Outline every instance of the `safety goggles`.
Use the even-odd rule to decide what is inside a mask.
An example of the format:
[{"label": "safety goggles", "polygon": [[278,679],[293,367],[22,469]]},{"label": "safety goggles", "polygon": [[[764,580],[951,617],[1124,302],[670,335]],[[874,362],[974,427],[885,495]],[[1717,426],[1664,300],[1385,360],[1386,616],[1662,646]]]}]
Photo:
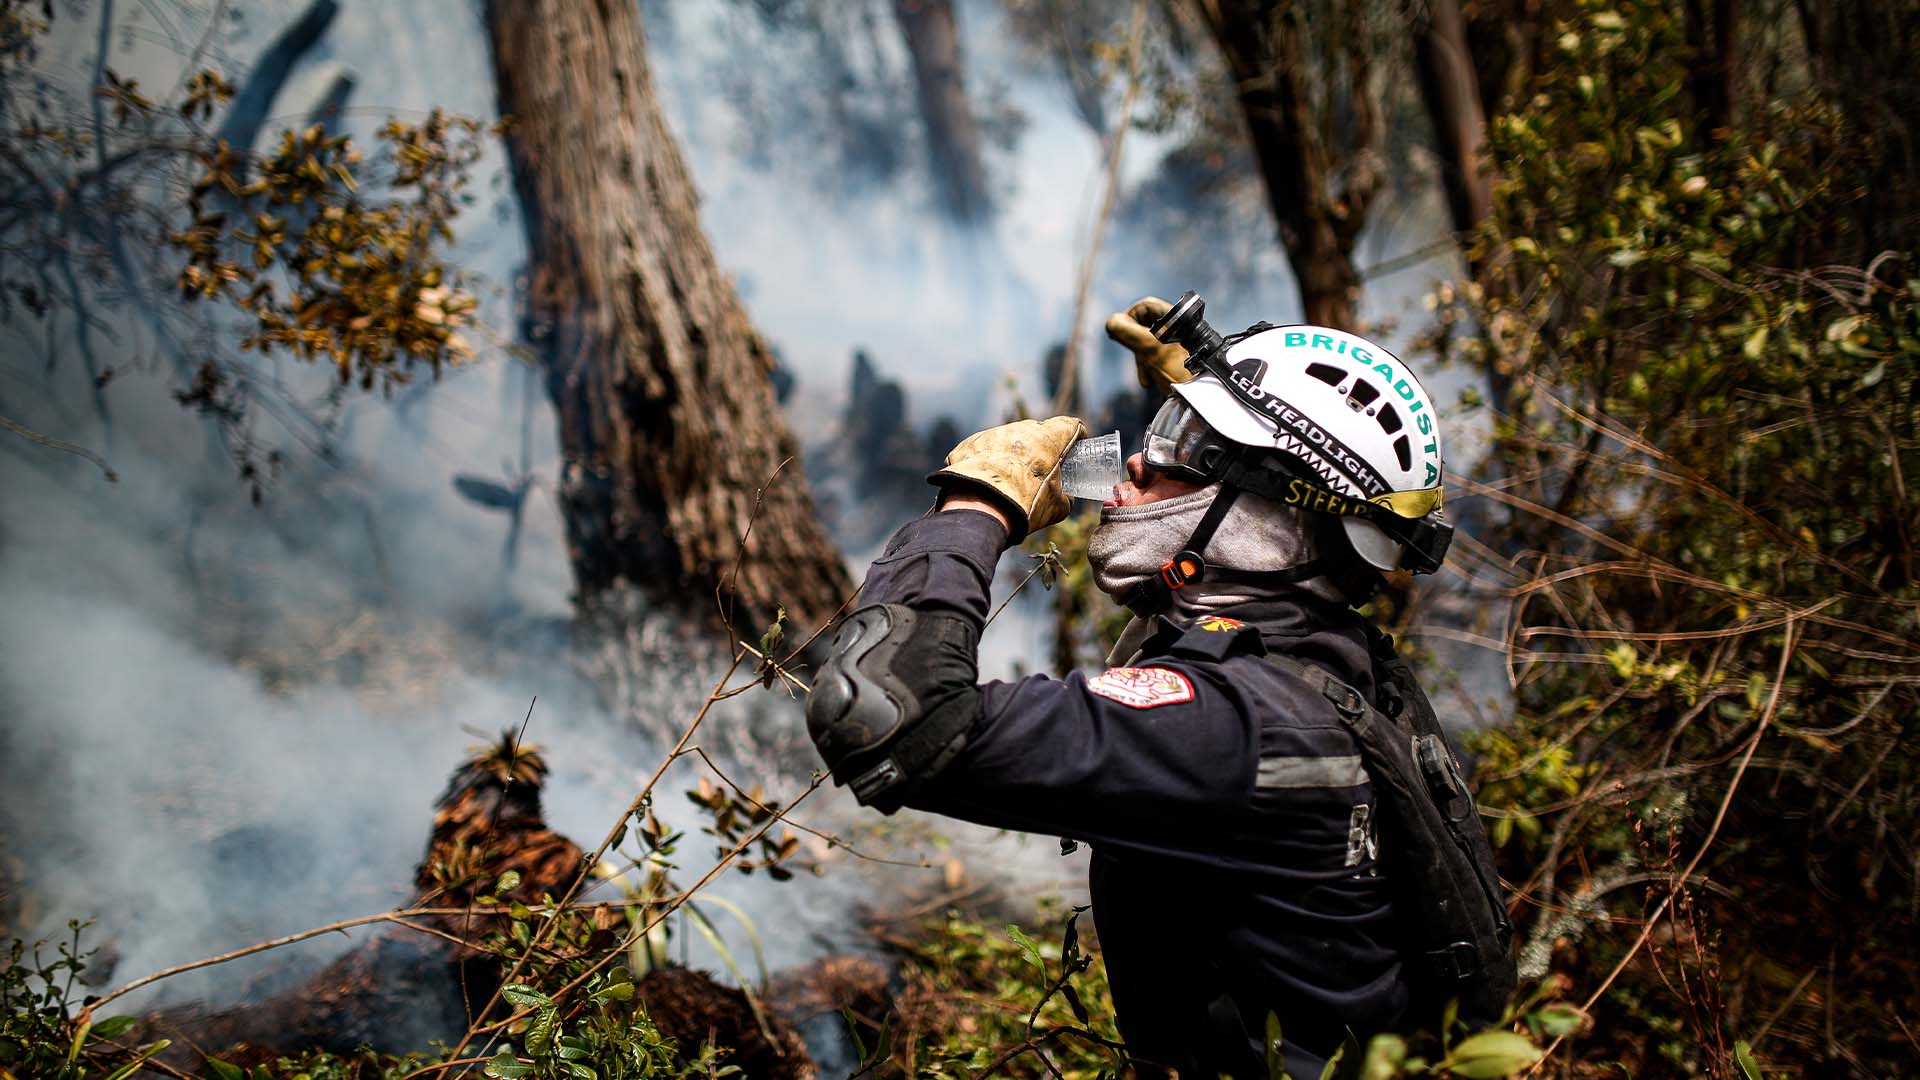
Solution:
[{"label": "safety goggles", "polygon": [[[1289,505],[1369,521],[1404,547],[1400,565],[1416,573],[1432,573],[1441,565],[1455,530],[1437,511],[1437,490],[1392,496],[1385,505],[1339,495],[1290,456],[1275,449],[1243,447],[1223,439],[1179,394],[1168,397],[1147,428],[1142,453],[1144,464],[1159,473],[1200,486],[1219,481]],[[1418,505],[1419,518],[1400,516],[1401,508],[1392,502],[1414,502],[1431,497],[1432,506]]]},{"label": "safety goggles", "polygon": [[1216,479],[1203,464],[1213,465],[1217,455],[1202,455],[1203,448],[1218,444],[1218,436],[1184,398],[1174,394],[1165,401],[1148,426],[1143,445],[1143,463],[1156,471],[1190,483],[1204,484]]}]

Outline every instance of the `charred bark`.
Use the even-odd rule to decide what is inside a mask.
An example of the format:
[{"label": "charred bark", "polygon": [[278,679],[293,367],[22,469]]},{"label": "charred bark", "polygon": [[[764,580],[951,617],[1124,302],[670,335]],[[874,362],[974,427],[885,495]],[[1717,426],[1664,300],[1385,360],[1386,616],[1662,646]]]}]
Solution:
[{"label": "charred bark", "polygon": [[1689,81],[1691,93],[1708,131],[1724,129],[1731,123],[1735,97],[1734,82],[1738,38],[1739,0],[1687,0],[1684,6],[1686,34],[1693,52]]},{"label": "charred bark", "polygon": [[1848,125],[1872,151],[1857,180],[1863,196],[1854,203],[1855,226],[1850,236],[1833,238],[1832,251],[1809,253],[1809,265],[1825,260],[1870,262],[1885,250],[1912,251],[1920,239],[1920,139],[1916,139],[1916,118],[1920,118],[1920,68],[1912,60],[1920,51],[1920,19],[1912,16],[1912,4],[1889,4],[1874,0],[1796,0],[1794,7],[1813,76],[1821,97],[1839,110]]},{"label": "charred bark", "polygon": [[980,126],[967,98],[965,73],[951,0],[895,0],[895,10],[911,60],[935,188],[948,215],[964,223],[984,220],[991,211]]},{"label": "charred bark", "polygon": [[1486,157],[1486,115],[1479,80],[1469,43],[1466,24],[1457,0],[1428,0],[1426,17],[1415,29],[1415,54],[1424,104],[1432,122],[1441,164],[1441,178],[1455,232],[1470,235],[1485,221],[1491,209],[1493,178]]},{"label": "charred bark", "polygon": [[[1477,279],[1484,265],[1503,261],[1502,254],[1477,253],[1476,235],[1491,213],[1495,173],[1487,151],[1487,91],[1482,82],[1482,72],[1504,69],[1505,53],[1493,59],[1475,53],[1476,39],[1484,53],[1488,40],[1484,34],[1477,37],[1465,20],[1458,0],[1428,0],[1427,17],[1415,26],[1414,50],[1425,107],[1434,129],[1442,185],[1452,223],[1471,278]],[[1511,408],[1513,377],[1490,355],[1484,371],[1491,400],[1502,410]]]},{"label": "charred bark", "polygon": [[817,518],[800,465],[796,445],[773,399],[771,351],[754,328],[701,228],[694,185],[653,91],[637,6],[568,0],[491,1],[487,7],[501,113],[515,118],[506,142],[532,253],[527,338],[541,359],[559,423],[563,465],[559,495],[578,595],[584,603],[626,584],[675,609],[712,612],[715,589],[733,596],[756,623],[782,605],[802,624],[819,625],[852,590],[845,568]]},{"label": "charred bark", "polygon": [[[1342,328],[1354,328],[1360,280],[1351,255],[1381,181],[1383,132],[1380,105],[1371,88],[1371,57],[1364,37],[1364,5],[1336,4],[1338,62],[1316,65],[1310,55],[1305,11],[1299,3],[1282,0],[1195,0],[1226,61],[1283,243],[1299,285],[1306,322]],[[1342,91],[1346,108],[1337,110],[1315,97],[1329,98]],[[1326,84],[1311,85],[1316,72],[1324,73]]]}]

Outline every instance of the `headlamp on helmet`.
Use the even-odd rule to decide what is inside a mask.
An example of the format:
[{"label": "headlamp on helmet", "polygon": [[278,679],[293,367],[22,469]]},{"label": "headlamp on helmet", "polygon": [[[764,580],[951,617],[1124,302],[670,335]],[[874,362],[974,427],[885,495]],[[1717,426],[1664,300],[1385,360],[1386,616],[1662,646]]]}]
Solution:
[{"label": "headlamp on helmet", "polygon": [[1385,349],[1359,336],[1323,327],[1257,325],[1225,338],[1205,322],[1203,300],[1189,291],[1151,329],[1160,340],[1185,346],[1196,378],[1178,385],[1149,425],[1142,457],[1148,468],[1193,484],[1221,483],[1307,510],[1340,516],[1357,553],[1376,568],[1431,573],[1441,565],[1453,531],[1441,512],[1441,461],[1437,420],[1430,401],[1411,372]]}]

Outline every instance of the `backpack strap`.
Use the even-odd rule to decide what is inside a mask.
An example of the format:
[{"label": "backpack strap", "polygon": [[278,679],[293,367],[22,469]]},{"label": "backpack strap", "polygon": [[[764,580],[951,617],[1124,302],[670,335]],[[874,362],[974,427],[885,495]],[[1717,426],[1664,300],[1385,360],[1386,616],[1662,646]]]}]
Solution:
[{"label": "backpack strap", "polygon": [[1305,682],[1329,701],[1341,715],[1344,723],[1358,734],[1369,730],[1378,711],[1369,704],[1360,693],[1323,667],[1305,663],[1287,655],[1269,654],[1265,659]]},{"label": "backpack strap", "polygon": [[1430,700],[1406,661],[1399,656],[1393,637],[1370,622],[1364,622],[1377,672],[1383,673],[1392,696],[1393,712],[1413,732],[1415,757],[1437,805],[1465,850],[1494,912],[1499,931],[1510,941],[1513,929],[1495,864],[1494,854],[1478,815],[1478,809],[1458,757],[1447,739]]},{"label": "backpack strap", "polygon": [[[1435,849],[1424,853],[1428,871],[1438,875],[1433,881],[1402,882],[1400,893],[1440,900],[1439,912],[1408,913],[1425,926],[1411,938],[1425,974],[1444,997],[1467,995],[1463,1008],[1489,1023],[1497,1020],[1513,987],[1510,921],[1469,787],[1424,694],[1402,660],[1382,661],[1375,639],[1376,665],[1387,669],[1382,694],[1390,708],[1384,712],[1327,669],[1283,655],[1268,654],[1266,660],[1306,683],[1328,700],[1354,738],[1383,808],[1400,817],[1410,830],[1409,839],[1454,849],[1451,855]],[[1464,909],[1484,904],[1484,914],[1472,918]]]}]

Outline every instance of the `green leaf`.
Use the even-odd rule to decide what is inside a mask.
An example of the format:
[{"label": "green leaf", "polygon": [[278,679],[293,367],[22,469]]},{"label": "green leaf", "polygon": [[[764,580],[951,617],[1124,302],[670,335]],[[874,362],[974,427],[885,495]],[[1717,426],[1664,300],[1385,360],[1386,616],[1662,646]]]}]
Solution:
[{"label": "green leaf", "polygon": [[1403,1037],[1390,1034],[1376,1035],[1369,1043],[1359,1080],[1389,1080],[1398,1075],[1407,1055],[1407,1045]]},{"label": "green leaf", "polygon": [[544,1057],[552,1052],[554,1038],[558,1027],[559,1019],[556,1007],[550,1005],[540,1009],[525,1036],[526,1047],[530,1055],[536,1058]]},{"label": "green leaf", "polygon": [[1577,1006],[1566,1002],[1555,1002],[1542,1007],[1536,1015],[1541,1030],[1547,1035],[1557,1038],[1578,1034],[1588,1029],[1591,1023],[1591,1017]]},{"label": "green leaf", "polygon": [[500,1080],[519,1080],[532,1074],[534,1066],[522,1062],[514,1055],[510,1047],[503,1047],[487,1064],[484,1070],[485,1075]]},{"label": "green leaf", "polygon": [[1763,356],[1769,336],[1770,328],[1763,324],[1751,333],[1746,339],[1742,347],[1742,353],[1749,360],[1759,360]]},{"label": "green leaf", "polygon": [[1608,650],[1606,657],[1614,672],[1621,678],[1626,679],[1631,677],[1638,663],[1638,655],[1632,644],[1623,641]]},{"label": "green leaf", "polygon": [[219,1059],[209,1058],[205,1063],[204,1074],[211,1080],[246,1080],[244,1071],[238,1067]]},{"label": "green leaf", "polygon": [[[124,1080],[140,1069],[146,1061],[171,1045],[171,1040],[162,1039],[141,1048],[132,1059],[125,1062],[106,1077],[105,1080]],[[4,1040],[0,1040],[0,1047],[5,1045]]]},{"label": "green leaf", "polygon": [[522,880],[522,876],[518,870],[510,870],[501,875],[496,886],[496,891],[502,893],[508,892],[519,886]]},{"label": "green leaf", "polygon": [[1006,928],[1007,934],[1020,948],[1028,960],[1037,967],[1044,978],[1048,970],[1038,945],[1016,925],[1008,924]]},{"label": "green leaf", "polygon": [[863,1064],[869,1060],[865,1044],[859,1033],[860,1025],[850,1008],[843,1006],[840,1011],[846,1024],[849,1038],[853,1044],[856,1052],[855,1058]]},{"label": "green leaf", "polygon": [[1879,384],[1884,378],[1886,371],[1886,360],[1881,360],[1866,372],[1860,379],[1857,384],[1858,389],[1864,390],[1869,389]]},{"label": "green leaf", "polygon": [[592,1000],[615,1000],[624,1002],[632,1000],[635,990],[634,985],[630,982],[616,982],[601,988],[592,995]]},{"label": "green leaf", "polygon": [[1282,1027],[1276,1013],[1268,1012],[1265,1023],[1265,1041],[1264,1046],[1267,1071],[1269,1080],[1289,1080],[1284,1064],[1283,1048],[1284,1044]]},{"label": "green leaf", "polygon": [[129,1015],[106,1018],[94,1024],[90,1034],[90,1039],[111,1040],[124,1034],[137,1023],[137,1017]]},{"label": "green leaf", "polygon": [[501,995],[517,1009],[546,1006],[552,1004],[552,998],[535,988],[522,984],[510,984],[501,989]]},{"label": "green leaf", "polygon": [[1738,1040],[1734,1046],[1734,1058],[1747,1080],[1762,1080],[1762,1075],[1758,1066],[1752,1055],[1750,1044],[1744,1040]]},{"label": "green leaf", "polygon": [[1540,1061],[1542,1051],[1525,1037],[1505,1030],[1490,1030],[1470,1037],[1459,1043],[1438,1067],[1466,1080],[1493,1080],[1511,1075]]}]

